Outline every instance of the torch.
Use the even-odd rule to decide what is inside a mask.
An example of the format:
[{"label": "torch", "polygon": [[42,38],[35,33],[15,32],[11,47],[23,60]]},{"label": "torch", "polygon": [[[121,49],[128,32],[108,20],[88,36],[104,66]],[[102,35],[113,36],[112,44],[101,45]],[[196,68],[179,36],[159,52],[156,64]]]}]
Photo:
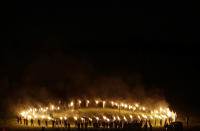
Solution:
[{"label": "torch", "polygon": [[51,110],[54,110],[54,105],[52,105],[51,108]]},{"label": "torch", "polygon": [[90,102],[88,99],[86,102],[86,106],[87,108]]},{"label": "torch", "polygon": [[106,101],[103,101],[103,109],[105,107]]},{"label": "torch", "polygon": [[112,107],[114,107],[114,102],[112,100],[111,103]]},{"label": "torch", "polygon": [[78,100],[78,104],[80,108],[81,106],[81,100]]},{"label": "torch", "polygon": [[97,108],[99,101],[98,100],[95,100],[96,106]]},{"label": "torch", "polygon": [[96,117],[97,123],[99,121],[99,117]]}]

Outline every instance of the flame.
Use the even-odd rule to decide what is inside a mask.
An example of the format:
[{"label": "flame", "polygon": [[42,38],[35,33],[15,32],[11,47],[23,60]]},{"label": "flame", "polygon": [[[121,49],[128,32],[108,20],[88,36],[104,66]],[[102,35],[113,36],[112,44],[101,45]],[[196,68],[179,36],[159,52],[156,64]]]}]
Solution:
[{"label": "flame", "polygon": [[46,117],[43,115],[40,117],[43,119]]},{"label": "flame", "polygon": [[52,104],[51,109],[54,110],[54,105],[53,106]]},{"label": "flame", "polygon": [[78,119],[77,116],[74,116],[74,120],[76,121]]},{"label": "flame", "polygon": [[133,119],[133,116],[131,115],[128,116],[132,119]]},{"label": "flame", "polygon": [[51,117],[48,116],[48,120],[51,120]]},{"label": "flame", "polygon": [[141,119],[141,118],[138,114],[138,119],[142,120]]},{"label": "flame", "polygon": [[92,118],[89,118],[90,121],[92,121]]},{"label": "flame", "polygon": [[114,122],[116,119],[116,117],[114,115],[113,118]]},{"label": "flame", "polygon": [[28,119],[31,119],[33,117],[30,115],[28,115]]},{"label": "flame", "polygon": [[72,100],[70,104],[71,107],[75,105],[74,104]]},{"label": "flame", "polygon": [[99,120],[99,117],[96,117],[96,120]]},{"label": "flame", "polygon": [[125,116],[123,117],[125,121],[127,121],[126,117]]},{"label": "flame", "polygon": [[117,116],[117,119],[120,121],[121,120],[119,116]]},{"label": "flame", "polygon": [[100,102],[97,100],[95,100],[96,105]]}]

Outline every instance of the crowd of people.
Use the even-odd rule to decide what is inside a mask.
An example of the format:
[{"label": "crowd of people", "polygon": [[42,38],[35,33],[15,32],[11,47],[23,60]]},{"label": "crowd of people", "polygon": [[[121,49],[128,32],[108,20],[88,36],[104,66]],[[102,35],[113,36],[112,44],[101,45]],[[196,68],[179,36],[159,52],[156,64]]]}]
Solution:
[{"label": "crowd of people", "polygon": [[[75,127],[79,129],[96,128],[108,128],[112,129],[129,128],[135,128],[140,129],[142,128],[146,130],[149,128],[151,131],[152,129],[152,121],[148,120],[135,120],[130,122],[126,121],[117,121],[119,120],[111,121],[102,120],[96,121],[88,120],[76,121],[72,122],[72,121],[56,119],[50,119],[52,120],[44,119],[39,119],[35,120],[31,118],[30,120],[26,118],[23,118],[19,116],[18,118],[17,116],[17,123],[26,126],[38,127],[42,126],[47,127],[53,127],[51,128],[58,127],[71,128],[71,124],[75,125]],[[154,121],[154,126],[160,126],[167,128],[167,127],[170,122],[170,121],[165,120],[164,123],[161,119],[159,123],[156,123],[156,121]],[[30,121],[30,125],[29,123]]]}]

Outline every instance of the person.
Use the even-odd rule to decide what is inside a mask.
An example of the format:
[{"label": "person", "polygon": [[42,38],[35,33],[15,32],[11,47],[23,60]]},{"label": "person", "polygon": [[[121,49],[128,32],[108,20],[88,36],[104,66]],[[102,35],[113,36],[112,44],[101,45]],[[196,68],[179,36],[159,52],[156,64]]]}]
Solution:
[{"label": "person", "polygon": [[20,124],[20,119],[18,115],[17,118],[17,123]]},{"label": "person", "polygon": [[77,127],[78,125],[78,129],[80,129],[80,122],[78,122]]},{"label": "person", "polygon": [[86,130],[88,126],[88,122],[86,120],[85,124],[85,128]]},{"label": "person", "polygon": [[160,119],[160,126],[162,126],[162,119]]},{"label": "person", "polygon": [[70,123],[68,121],[68,129],[70,129]]},{"label": "person", "polygon": [[67,120],[64,120],[64,127],[67,128]]},{"label": "person", "polygon": [[54,129],[55,125],[55,121],[56,120],[52,119],[52,126]]},{"label": "person", "polygon": [[156,128],[156,120],[155,118],[154,125]]},{"label": "person", "polygon": [[105,121],[102,122],[102,127],[105,128]]},{"label": "person", "polygon": [[57,119],[56,121],[55,119],[55,123],[58,128],[58,124],[59,124]]},{"label": "person", "polygon": [[20,115],[19,119],[19,123],[22,124],[22,117]]},{"label": "person", "polygon": [[165,120],[164,123],[164,128],[166,128],[167,122],[167,120]]},{"label": "person", "polygon": [[119,128],[122,128],[123,125],[121,121],[119,123]]},{"label": "person", "polygon": [[62,127],[62,120],[59,120],[59,123]]},{"label": "person", "polygon": [[150,128],[149,131],[152,131],[152,126],[150,122],[149,124]]},{"label": "person", "polygon": [[39,118],[38,120],[38,126],[42,125],[41,124],[41,120]]},{"label": "person", "polygon": [[70,123],[68,121],[68,129],[70,129]]},{"label": "person", "polygon": [[167,130],[169,128],[168,123],[166,123],[165,128]]},{"label": "person", "polygon": [[81,122],[81,127],[83,130],[83,122]]},{"label": "person", "polygon": [[108,128],[108,122],[106,122],[105,125],[106,128]]},{"label": "person", "polygon": [[110,122],[109,127],[112,128],[113,128],[113,122]]},{"label": "person", "polygon": [[117,128],[117,123],[118,122],[114,121],[114,128]]},{"label": "person", "polygon": [[97,121],[97,128],[100,128],[101,124],[101,121]]},{"label": "person", "polygon": [[26,126],[28,126],[28,119],[26,119]]},{"label": "person", "polygon": [[92,121],[90,119],[89,121],[89,126],[93,125],[92,124]]},{"label": "person", "polygon": [[46,118],[45,123],[46,127],[48,127],[48,122]]},{"label": "person", "polygon": [[45,131],[45,127],[43,125],[42,127],[42,131]]},{"label": "person", "polygon": [[24,127],[26,124],[26,118],[24,118]]},{"label": "person", "polygon": [[147,122],[145,122],[144,127],[144,131],[147,131]]},{"label": "person", "polygon": [[34,122],[32,117],[31,120],[31,126],[34,126]]},{"label": "person", "polygon": [[139,124],[139,128],[142,128],[143,122],[143,120],[141,120]]}]

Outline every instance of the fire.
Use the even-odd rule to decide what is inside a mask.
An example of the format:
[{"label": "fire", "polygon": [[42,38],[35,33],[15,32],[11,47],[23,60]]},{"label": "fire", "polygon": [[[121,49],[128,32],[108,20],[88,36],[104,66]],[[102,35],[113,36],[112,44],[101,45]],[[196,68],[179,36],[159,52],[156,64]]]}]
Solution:
[{"label": "fire", "polygon": [[73,107],[74,105],[73,101],[71,101],[70,106]]},{"label": "fire", "polygon": [[96,117],[97,122],[99,119],[99,117]]},{"label": "fire", "polygon": [[53,106],[52,104],[51,109],[54,110],[54,105]]},{"label": "fire", "polygon": [[51,117],[48,116],[48,120],[51,120]]},{"label": "fire", "polygon": [[125,121],[127,121],[126,117],[125,116],[123,117]]},{"label": "fire", "polygon": [[131,115],[128,116],[131,118],[132,121],[133,117],[132,115]]},{"label": "fire", "polygon": [[98,105],[99,101],[97,100],[95,100],[96,105]]},{"label": "fire", "polygon": [[123,106],[126,108],[129,106],[126,104]]},{"label": "fire", "polygon": [[25,116],[26,112],[22,111],[24,112],[21,112],[21,116],[25,117],[23,116]]},{"label": "fire", "polygon": [[141,118],[138,114],[138,119],[141,120]]},{"label": "fire", "polygon": [[146,119],[147,119],[147,116],[143,114],[142,113],[142,117]]},{"label": "fire", "polygon": [[103,101],[103,109],[105,107],[105,103],[107,102]]},{"label": "fire", "polygon": [[74,116],[74,120],[77,121],[78,117],[77,119],[77,116]]},{"label": "fire", "polygon": [[40,117],[43,119],[46,117],[43,115]]},{"label": "fire", "polygon": [[84,118],[81,117],[81,120],[84,121]]},{"label": "fire", "polygon": [[28,115],[28,119],[31,119],[33,117],[30,115]]},{"label": "fire", "polygon": [[89,118],[90,121],[92,121],[92,118]]},{"label": "fire", "polygon": [[113,118],[114,122],[116,119],[116,117],[114,115]]},{"label": "fire", "polygon": [[[94,116],[90,114],[91,116],[84,115],[78,110],[82,110],[80,105],[82,101],[78,99],[79,100],[70,101],[67,105],[69,110],[68,111],[64,110],[66,109],[65,105],[61,107],[61,104],[57,105],[52,105],[51,103],[49,107],[43,106],[38,107],[40,108],[31,107],[27,107],[26,110],[19,111],[19,115],[23,117],[24,119],[26,118],[29,120],[34,118],[34,119],[38,118],[50,120],[54,119],[56,120],[60,119],[61,121],[64,120],[71,120],[71,115],[73,115],[72,118],[75,121],[79,120],[79,119],[83,121],[88,120],[92,121],[93,119],[97,121],[101,120],[108,121],[117,121],[115,120],[122,121],[133,121],[134,119],[145,120],[166,120],[171,119],[172,121],[176,121],[177,116],[176,112],[175,112],[164,106],[160,107],[154,109],[150,108],[146,105],[145,106],[141,104],[135,103],[127,103],[119,101],[107,101],[103,100],[103,101],[96,99],[98,100],[93,100],[94,105],[90,104],[92,105],[89,107],[93,110],[92,108],[97,107],[97,106],[101,101],[103,105],[103,108],[107,108],[104,110],[107,111],[113,110],[110,115],[109,112],[104,112],[105,116],[98,112],[101,110],[98,107],[97,111],[99,115]],[[79,108],[73,108],[73,110],[70,109],[70,107],[76,107],[74,101],[75,101],[79,102],[77,103]],[[87,106],[91,102],[88,100],[86,100],[86,107],[90,108]],[[62,113],[62,115],[58,115],[58,113]],[[67,112],[62,112],[62,111],[66,111]],[[68,113],[72,113],[73,114],[68,114]],[[112,109],[111,107],[112,104]],[[137,110],[136,112],[134,111]]]},{"label": "fire", "polygon": [[120,122],[120,117],[118,116],[117,117],[117,118]]}]

